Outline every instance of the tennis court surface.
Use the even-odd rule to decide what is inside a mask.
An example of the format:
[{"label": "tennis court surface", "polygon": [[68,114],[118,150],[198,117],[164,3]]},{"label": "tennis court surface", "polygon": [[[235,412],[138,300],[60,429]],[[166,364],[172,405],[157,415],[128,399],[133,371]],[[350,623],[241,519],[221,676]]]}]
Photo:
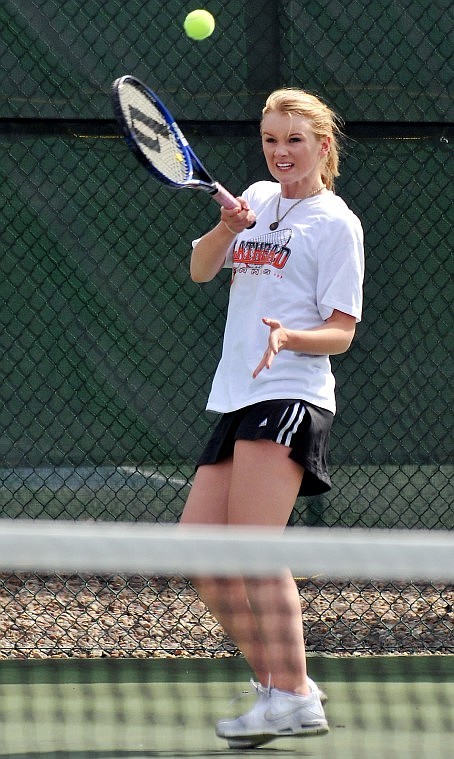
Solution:
[{"label": "tennis court surface", "polygon": [[245,689],[250,673],[242,659],[198,660],[106,660],[23,662],[3,662],[0,692],[1,725],[0,754],[1,758],[96,759],[147,757],[206,757],[249,754],[266,757],[318,757],[322,759],[342,759],[396,757],[443,759],[451,756],[454,731],[454,657],[311,657],[309,662],[312,674],[327,692],[329,700],[326,706],[330,727],[329,735],[312,738],[280,738],[263,747],[242,752],[228,749],[225,743],[214,735],[215,720],[248,706],[248,694],[234,704],[228,703]]},{"label": "tennis court surface", "polygon": [[[0,663],[0,759],[120,759],[237,756],[246,754],[265,757],[311,757],[322,759],[447,759],[453,755],[454,719],[454,655],[339,656],[310,654],[309,673],[328,694],[326,712],[331,731],[325,736],[306,738],[280,737],[259,748],[245,750],[229,749],[225,741],[215,736],[214,725],[219,719],[244,713],[254,703],[249,680],[252,674],[240,655],[208,658],[157,658],[140,658],[90,658],[4,659]],[[0,568],[23,572],[101,574],[114,570],[121,573],[167,576],[179,571],[184,575],[209,571],[219,576],[240,572],[254,576],[270,576],[289,565],[297,577],[310,576],[322,570],[332,578],[365,577],[429,579],[440,584],[445,576],[446,599],[452,598],[454,538],[446,532],[325,530],[292,528],[283,535],[268,531],[180,529],[173,527],[135,525],[5,521],[0,524]]]}]

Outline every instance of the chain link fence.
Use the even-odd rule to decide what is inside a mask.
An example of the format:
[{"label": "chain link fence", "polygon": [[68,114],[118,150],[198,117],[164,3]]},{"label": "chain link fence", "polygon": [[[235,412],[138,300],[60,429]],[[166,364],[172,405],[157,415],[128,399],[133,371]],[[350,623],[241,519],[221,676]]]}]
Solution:
[{"label": "chain link fence", "polygon": [[[211,226],[219,211],[207,198],[162,189],[138,166],[120,137],[110,111],[109,86],[116,77],[129,72],[149,83],[168,104],[199,155],[227,188],[238,194],[253,181],[267,177],[258,134],[259,115],[266,95],[276,86],[302,86],[323,97],[345,120],[342,171],[337,190],[363,221],[366,241],[365,313],[350,352],[333,360],[338,383],[338,411],[331,442],[332,492],[316,498],[299,499],[292,518],[293,524],[450,529],[454,528],[452,450],[452,364],[448,342],[452,329],[452,261],[449,234],[452,224],[448,166],[452,144],[451,53],[447,31],[453,12],[449,0],[372,0],[366,6],[356,0],[209,2],[218,25],[212,38],[197,44],[184,37],[181,22],[194,5],[177,0],[162,4],[132,0],[59,0],[2,0],[0,54],[2,115],[0,119],[2,239],[0,295],[1,331],[0,503],[2,517],[176,522],[188,494],[195,461],[214,419],[203,410],[220,349],[229,285],[228,273],[201,287],[188,279],[190,241]],[[4,577],[0,590],[3,617],[0,651],[7,655],[126,651],[129,656],[152,650],[180,650],[178,627],[201,622],[200,638],[217,639],[187,586],[172,582],[163,593],[179,611],[164,635],[150,609],[157,581],[106,579],[96,594],[90,581]],[[393,640],[377,633],[385,649],[415,649],[418,599],[428,598],[425,648],[453,650],[452,588],[377,588],[369,610],[356,610],[358,594],[353,587],[341,622],[346,635],[334,636],[329,621],[339,602],[333,589],[311,583],[301,586],[302,599],[319,610],[309,619],[308,644],[318,650],[375,650],[363,624],[345,627],[348,614],[380,617],[389,594],[408,601],[412,616]],[[107,611],[98,604],[107,586],[119,600],[119,618],[137,616],[151,633],[121,643],[86,632],[91,623],[109,628]],[[51,619],[56,609],[71,603],[69,597],[88,599],[78,640],[66,640],[64,621],[27,631],[26,619]],[[213,650],[229,649],[222,639]],[[305,597],[316,586],[313,603]],[[322,609],[315,598],[328,598]],[[188,649],[199,651],[195,638]]]}]

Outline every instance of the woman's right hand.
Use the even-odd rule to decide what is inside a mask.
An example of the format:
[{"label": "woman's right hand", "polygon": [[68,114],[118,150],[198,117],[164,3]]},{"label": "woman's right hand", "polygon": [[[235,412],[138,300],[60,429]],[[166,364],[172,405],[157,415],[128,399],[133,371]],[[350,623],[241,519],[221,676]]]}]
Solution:
[{"label": "woman's right hand", "polygon": [[221,208],[221,220],[223,223],[232,234],[236,235],[255,224],[256,218],[254,213],[250,207],[249,204],[244,198],[238,197],[239,207],[234,209]]}]

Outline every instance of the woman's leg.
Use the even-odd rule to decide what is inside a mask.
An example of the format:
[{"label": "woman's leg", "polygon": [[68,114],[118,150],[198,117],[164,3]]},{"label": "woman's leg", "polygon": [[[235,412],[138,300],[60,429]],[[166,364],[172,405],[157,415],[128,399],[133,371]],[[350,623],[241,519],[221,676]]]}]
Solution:
[{"label": "woman's leg", "polygon": [[[280,577],[261,580],[198,578],[194,582],[201,598],[229,635],[238,645],[262,684],[267,684],[270,676],[276,688],[307,694],[305,659],[300,602],[296,586],[290,572],[285,572]],[[199,468],[181,520],[182,524],[230,524],[285,527],[299,489],[303,468],[288,458],[288,449],[270,441],[237,441],[234,459]]]},{"label": "woman's leg", "polygon": [[[228,507],[228,524],[285,527],[297,497],[304,469],[288,457],[288,448],[268,440],[241,441],[236,442],[231,478]],[[302,694],[309,693],[306,677],[306,662],[300,600],[296,584],[290,571],[285,571],[278,577],[263,579],[245,578],[246,594],[257,624],[268,662],[273,685],[279,689]]]},{"label": "woman's leg", "polygon": [[[199,596],[230,638],[240,647],[244,656],[259,681],[264,685],[268,683],[270,667],[254,614],[251,610],[244,581],[240,578],[199,577],[191,579]],[[230,485],[233,462],[231,458],[215,464],[202,466],[198,469],[180,521],[181,525],[227,525]]]}]

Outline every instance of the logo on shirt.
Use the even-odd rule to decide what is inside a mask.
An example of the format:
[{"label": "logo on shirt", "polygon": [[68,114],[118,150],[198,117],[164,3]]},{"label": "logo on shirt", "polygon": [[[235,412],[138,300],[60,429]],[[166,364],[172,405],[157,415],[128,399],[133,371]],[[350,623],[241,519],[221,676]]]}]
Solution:
[{"label": "logo on shirt", "polygon": [[285,266],[290,256],[291,252],[288,244],[292,236],[292,229],[281,229],[250,240],[240,240],[235,246],[233,253],[233,274],[244,274],[250,272],[256,274],[271,274],[273,270],[281,271]]}]

